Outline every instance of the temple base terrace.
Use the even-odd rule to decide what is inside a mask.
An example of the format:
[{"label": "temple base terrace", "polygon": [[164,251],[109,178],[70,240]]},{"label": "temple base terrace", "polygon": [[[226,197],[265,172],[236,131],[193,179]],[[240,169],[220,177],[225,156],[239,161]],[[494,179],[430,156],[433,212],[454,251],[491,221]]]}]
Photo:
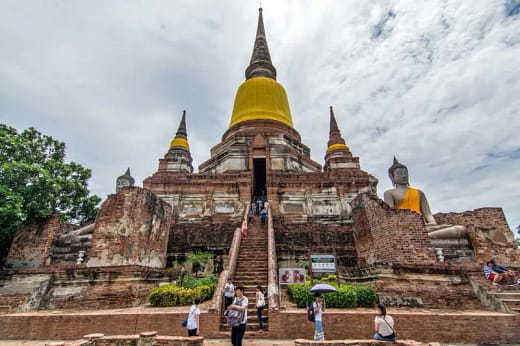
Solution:
[{"label": "temple base terrace", "polygon": [[[89,311],[75,310],[53,310],[0,315],[0,338],[11,340],[77,340],[88,334],[99,333],[106,335],[135,335],[145,331],[155,331],[160,335],[169,335],[184,336],[187,330],[181,326],[181,321],[186,318],[188,307],[174,308],[153,308],[141,306],[133,308]],[[466,310],[462,311],[431,309],[415,309],[389,308],[388,313],[393,316],[396,322],[396,329],[399,339],[430,343],[430,342],[472,344],[520,344],[520,314],[495,312],[482,310]],[[347,310],[330,308],[324,315],[324,329],[327,340],[370,340],[373,336],[373,328],[374,310],[360,308]],[[278,311],[270,311],[269,318],[270,327],[268,333],[246,333],[245,339],[313,339],[313,324],[307,321],[305,309],[293,309]],[[202,309],[201,320],[201,334],[206,339],[226,339],[230,333],[220,331],[220,314]]]}]

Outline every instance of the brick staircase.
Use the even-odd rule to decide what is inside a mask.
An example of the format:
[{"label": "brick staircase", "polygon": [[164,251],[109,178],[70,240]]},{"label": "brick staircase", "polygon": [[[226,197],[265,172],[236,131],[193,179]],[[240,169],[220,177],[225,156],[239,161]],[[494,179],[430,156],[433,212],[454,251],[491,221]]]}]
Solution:
[{"label": "brick staircase", "polygon": [[[259,337],[268,336],[268,333],[259,333],[257,313],[255,303],[256,286],[259,285],[263,288],[265,297],[266,295],[268,280],[268,253],[267,230],[267,225],[260,225],[260,218],[255,216],[248,228],[248,234],[246,238],[242,238],[238,258],[237,268],[233,278],[233,282],[235,286],[245,286],[245,295],[249,301],[246,337]],[[266,306],[263,311],[263,330],[267,332],[269,328],[268,321],[268,307]],[[222,317],[220,329],[223,332],[229,332],[230,328],[226,322],[226,318]]]},{"label": "brick staircase", "polygon": [[474,292],[480,300],[483,306],[488,309],[500,312],[509,312],[520,313],[520,285],[506,285],[492,286],[489,280],[487,280],[481,275],[469,278]]},{"label": "brick staircase", "polygon": [[504,306],[512,312],[520,313],[520,285],[502,285],[500,286],[491,286],[491,287],[488,293],[503,304]]}]

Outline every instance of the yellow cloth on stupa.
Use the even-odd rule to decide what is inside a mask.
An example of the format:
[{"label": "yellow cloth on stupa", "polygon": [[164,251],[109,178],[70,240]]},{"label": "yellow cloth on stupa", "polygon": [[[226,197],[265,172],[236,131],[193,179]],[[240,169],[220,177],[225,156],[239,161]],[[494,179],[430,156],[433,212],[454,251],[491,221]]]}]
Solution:
[{"label": "yellow cloth on stupa", "polygon": [[419,190],[411,187],[409,187],[403,199],[399,205],[396,207],[399,209],[406,209],[414,211],[418,213],[421,213],[420,202],[420,197]]}]

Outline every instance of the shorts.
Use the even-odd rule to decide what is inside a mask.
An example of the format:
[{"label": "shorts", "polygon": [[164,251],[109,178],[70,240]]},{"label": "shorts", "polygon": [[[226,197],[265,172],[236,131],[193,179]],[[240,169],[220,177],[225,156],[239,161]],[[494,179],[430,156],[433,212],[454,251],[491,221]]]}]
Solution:
[{"label": "shorts", "polygon": [[495,273],[491,273],[489,277],[489,280],[492,281],[493,281],[496,275]]}]

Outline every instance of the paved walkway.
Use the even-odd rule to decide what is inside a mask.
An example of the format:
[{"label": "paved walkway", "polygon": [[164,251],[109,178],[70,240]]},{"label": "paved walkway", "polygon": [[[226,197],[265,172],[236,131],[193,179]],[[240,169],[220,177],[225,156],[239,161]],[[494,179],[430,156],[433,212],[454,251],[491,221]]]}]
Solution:
[{"label": "paved walkway", "polygon": [[[243,344],[245,346],[294,346],[294,340],[280,340],[258,339],[244,339]],[[60,341],[45,340],[43,341],[25,340],[0,340],[0,345],[5,346],[17,346],[21,345],[28,346],[45,346],[49,344],[55,343]],[[204,345],[213,346],[230,346],[231,342],[227,339],[209,339],[204,341]]]}]

